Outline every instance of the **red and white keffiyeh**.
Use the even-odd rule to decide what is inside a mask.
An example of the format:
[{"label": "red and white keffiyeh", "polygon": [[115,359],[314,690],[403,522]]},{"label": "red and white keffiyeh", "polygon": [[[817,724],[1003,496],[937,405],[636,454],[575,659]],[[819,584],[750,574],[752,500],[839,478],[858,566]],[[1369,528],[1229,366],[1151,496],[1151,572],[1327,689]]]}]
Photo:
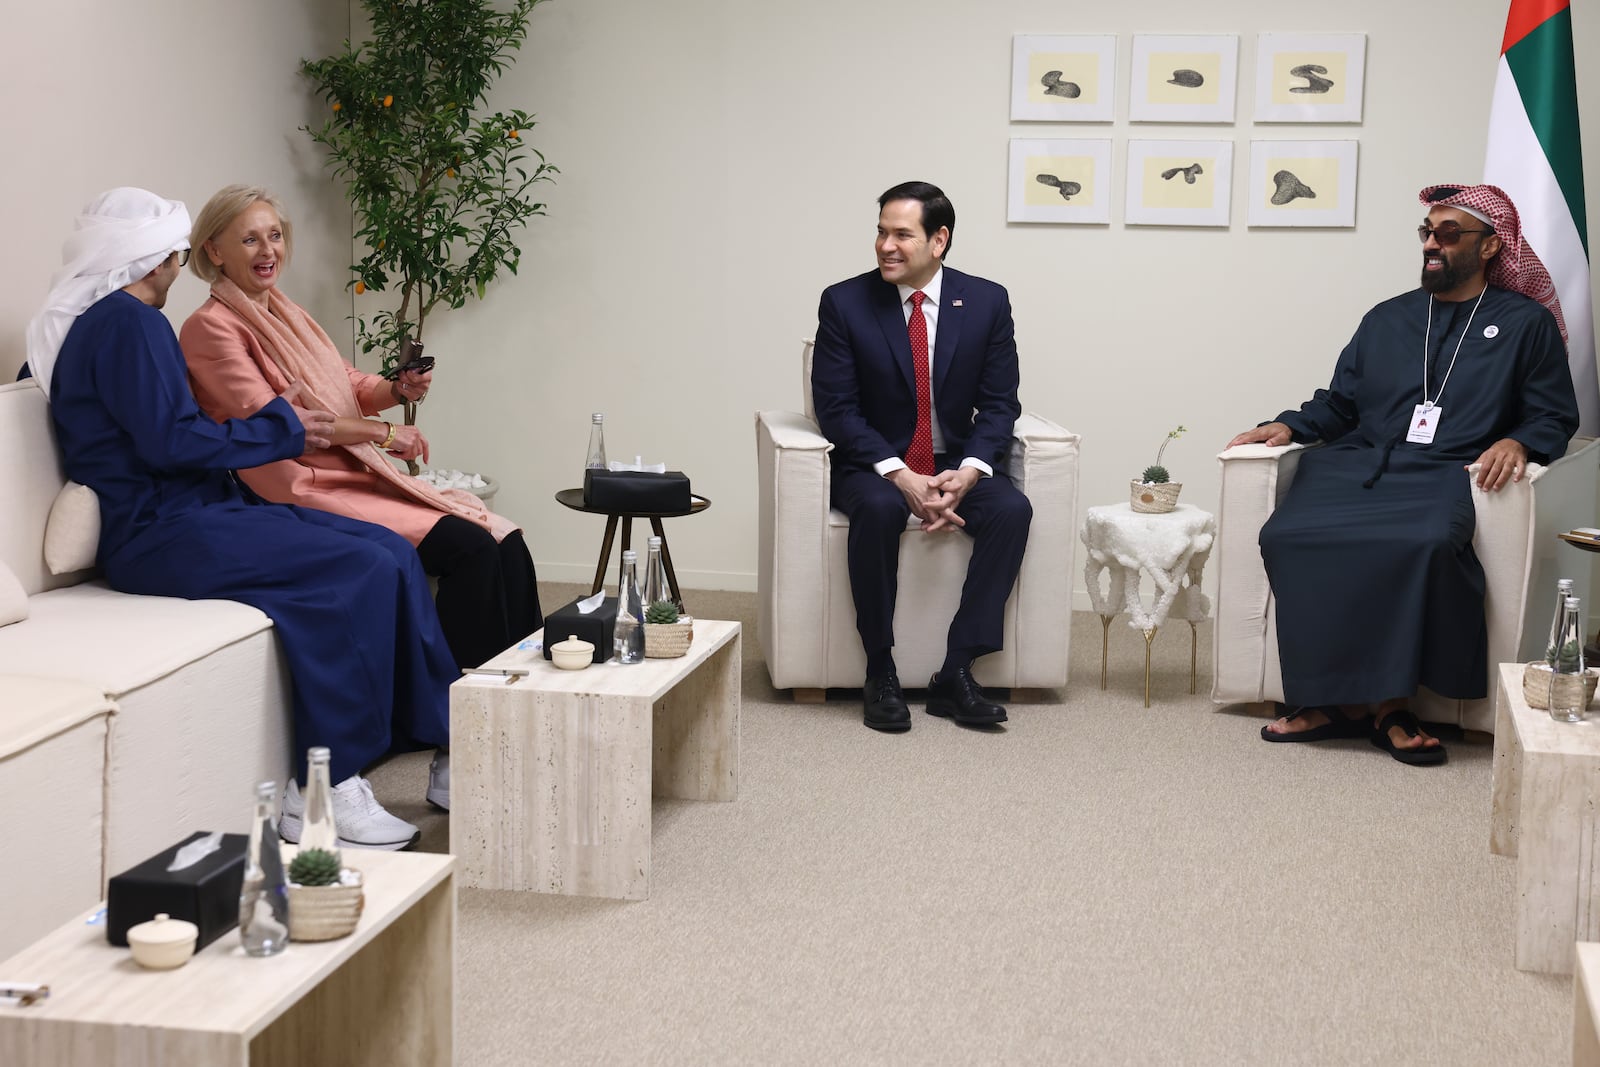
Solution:
[{"label": "red and white keffiyeh", "polygon": [[[1458,208],[1493,226],[1502,243],[1502,249],[1488,264],[1486,276],[1489,283],[1530,297],[1552,311],[1564,341],[1568,341],[1568,333],[1553,280],[1533,249],[1523,238],[1519,214],[1515,205],[1500,187],[1485,184],[1470,186],[1442,184],[1423,188],[1419,194],[1419,201],[1426,206],[1445,206]],[[1456,190],[1441,197],[1441,191]]]}]

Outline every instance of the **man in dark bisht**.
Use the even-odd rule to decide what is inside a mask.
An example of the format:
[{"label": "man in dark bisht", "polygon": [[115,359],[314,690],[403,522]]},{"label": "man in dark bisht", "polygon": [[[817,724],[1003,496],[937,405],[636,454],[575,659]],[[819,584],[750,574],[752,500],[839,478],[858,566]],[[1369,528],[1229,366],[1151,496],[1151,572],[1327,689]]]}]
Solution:
[{"label": "man in dark bisht", "polygon": [[1259,546],[1277,604],[1279,650],[1287,714],[1262,728],[1267,741],[1308,741],[1369,735],[1374,744],[1405,764],[1443,764],[1446,749],[1424,731],[1407,704],[1420,685],[1453,700],[1487,696],[1485,577],[1471,543],[1476,521],[1469,480],[1490,493],[1522,478],[1528,462],[1548,463],[1563,455],[1580,419],[1567,361],[1564,325],[1550,276],[1523,238],[1516,207],[1503,191],[1491,185],[1425,187],[1418,196],[1429,212],[1418,230],[1423,246],[1421,288],[1381,303],[1368,313],[1338,359],[1331,383],[1299,408],[1233,438],[1233,444],[1324,442],[1303,456],[1288,495],[1262,529]]}]

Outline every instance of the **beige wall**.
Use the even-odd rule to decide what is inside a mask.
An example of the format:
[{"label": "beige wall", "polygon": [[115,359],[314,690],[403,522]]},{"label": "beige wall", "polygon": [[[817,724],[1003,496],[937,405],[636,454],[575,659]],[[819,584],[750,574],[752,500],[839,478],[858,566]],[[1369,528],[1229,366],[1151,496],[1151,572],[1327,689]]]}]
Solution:
[{"label": "beige wall", "polygon": [[[498,507],[526,525],[543,577],[588,579],[602,524],[554,505],[553,492],[577,482],[591,410],[606,412],[612,456],[639,454],[685,469],[715,506],[703,516],[670,523],[675,561],[687,585],[753,589],[756,551],[753,411],[799,405],[798,343],[814,329],[817,295],[826,284],[869,268],[876,193],[914,176],[943,184],[959,210],[954,265],[1011,288],[1022,361],[1024,406],[1084,434],[1082,502],[1118,501],[1173,424],[1191,428],[1165,457],[1191,503],[1215,506],[1217,449],[1238,429],[1270,416],[1325,382],[1337,353],[1367,306],[1415,284],[1419,186],[1481,176],[1487,108],[1507,0],[1459,0],[1444,19],[1427,5],[1348,0],[1336,15],[1272,0],[1138,0],[1124,5],[929,0],[910,18],[903,5],[819,0],[801,7],[715,0],[660,5],[620,0],[559,0],[536,9],[529,42],[499,96],[541,116],[528,138],[563,170],[526,237],[524,268],[481,303],[431,324],[428,348],[440,357],[436,393],[422,413],[437,465],[485,469],[504,483]],[[0,374],[20,363],[22,326],[44,288],[64,228],[80,203],[105,185],[134,181],[197,203],[226,180],[265,178],[294,203],[303,237],[285,288],[345,340],[343,209],[298,126],[315,110],[293,70],[297,57],[331,49],[349,22],[314,3],[244,6],[177,0],[134,6],[70,2],[33,8],[26,31],[3,44],[5,98],[15,160],[3,176],[11,241],[0,305]],[[1126,122],[1072,127],[1007,120],[1012,33],[1119,33],[1119,97],[1124,95],[1133,32],[1240,33],[1240,119],[1230,126],[1131,125]],[[1233,225],[1224,231],[1008,225],[1005,218],[1007,140],[1012,137],[1113,137],[1116,220],[1128,137],[1231,138],[1236,142]],[[1255,35],[1262,31],[1364,31],[1369,35],[1365,122],[1351,127],[1254,126],[1250,121]],[[1242,181],[1251,138],[1358,138],[1361,147],[1357,229],[1335,231],[1246,230]],[[1579,10],[1580,92],[1597,95],[1583,58],[1600,55],[1600,21]],[[1586,115],[1591,206],[1600,212],[1600,111]],[[204,296],[191,278],[171,305],[180,318]],[[1044,551],[1076,531],[1038,531]]]},{"label": "beige wall", "polygon": [[[45,294],[77,212],[101,190],[134,184],[186,202],[193,216],[216,189],[231,182],[261,182],[279,191],[293,207],[297,238],[292,290],[337,337],[349,337],[350,298],[343,290],[342,268],[349,264],[350,218],[347,204],[321,171],[321,153],[298,128],[321,111],[297,73],[297,60],[331,53],[350,31],[344,3],[245,4],[215,0],[148,0],[136,4],[103,0],[21,0],[7,4],[7,32],[0,39],[0,125],[7,161],[0,174],[7,252],[0,260],[0,380],[10,381],[25,358],[25,328]],[[207,297],[204,284],[187,272],[172,290],[166,310],[175,327]]]}]

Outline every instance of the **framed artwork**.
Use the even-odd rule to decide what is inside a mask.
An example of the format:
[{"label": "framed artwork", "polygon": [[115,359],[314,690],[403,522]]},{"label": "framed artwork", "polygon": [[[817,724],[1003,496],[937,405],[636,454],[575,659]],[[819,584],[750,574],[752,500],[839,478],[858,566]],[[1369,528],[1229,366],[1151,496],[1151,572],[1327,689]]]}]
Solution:
[{"label": "framed artwork", "polygon": [[1358,142],[1354,140],[1322,141],[1277,141],[1253,140],[1251,144],[1247,225],[1254,227],[1353,227],[1355,223]]},{"label": "framed artwork", "polygon": [[1111,180],[1111,139],[1012,139],[1010,143],[1009,187],[1007,219],[1011,222],[1110,224]]},{"label": "framed artwork", "polygon": [[1130,225],[1228,226],[1230,220],[1232,167],[1234,144],[1232,140],[1129,140],[1127,148],[1125,222]]},{"label": "framed artwork", "polygon": [[1136,34],[1133,38],[1129,106],[1129,121],[1173,123],[1229,123],[1234,121],[1237,92],[1238,36],[1169,36]]},{"label": "framed artwork", "polygon": [[1116,35],[1062,36],[1015,35],[1013,45],[1011,121],[1088,122],[1111,122],[1114,117]]},{"label": "framed artwork", "polygon": [[1304,34],[1264,33],[1258,36],[1255,122],[1358,123],[1362,121],[1366,34]]}]

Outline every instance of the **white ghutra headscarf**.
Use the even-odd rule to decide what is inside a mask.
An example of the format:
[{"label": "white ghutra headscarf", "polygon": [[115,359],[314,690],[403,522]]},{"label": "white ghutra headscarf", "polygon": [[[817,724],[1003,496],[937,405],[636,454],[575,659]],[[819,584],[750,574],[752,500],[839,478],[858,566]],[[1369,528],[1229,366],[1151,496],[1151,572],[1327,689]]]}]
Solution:
[{"label": "white ghutra headscarf", "polygon": [[106,295],[144,278],[172,253],[189,248],[190,219],[183,202],[165,200],[143,189],[123,187],[106,192],[87,205],[76,219],[74,233],[64,242],[61,268],[53,276],[49,295],[27,329],[27,363],[47,398],[50,394],[51,374],[62,344],[75,319]]}]

